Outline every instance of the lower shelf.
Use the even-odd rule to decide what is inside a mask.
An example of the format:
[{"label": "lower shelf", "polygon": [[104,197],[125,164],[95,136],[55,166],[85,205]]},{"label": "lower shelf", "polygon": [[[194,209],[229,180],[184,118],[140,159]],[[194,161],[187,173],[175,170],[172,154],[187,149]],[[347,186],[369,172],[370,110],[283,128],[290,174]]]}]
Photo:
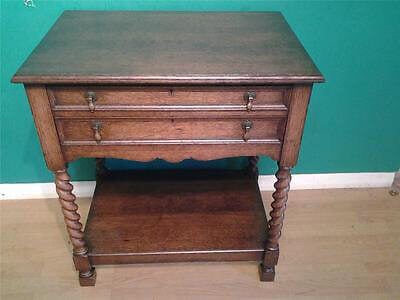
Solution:
[{"label": "lower shelf", "polygon": [[249,176],[245,171],[219,171],[209,170],[133,172],[119,172],[111,173],[97,183],[85,231],[91,263],[97,264],[141,263],[150,262],[217,261],[250,260],[261,260],[263,254],[267,230],[266,218],[256,178]]}]

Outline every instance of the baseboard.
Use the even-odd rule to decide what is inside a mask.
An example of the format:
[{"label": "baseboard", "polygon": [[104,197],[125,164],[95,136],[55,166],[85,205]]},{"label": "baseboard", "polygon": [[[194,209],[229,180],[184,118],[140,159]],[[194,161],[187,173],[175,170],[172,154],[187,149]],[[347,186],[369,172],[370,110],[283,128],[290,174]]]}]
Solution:
[{"label": "baseboard", "polygon": [[[315,189],[355,188],[364,188],[391,187],[395,173],[394,172],[380,173],[342,173],[320,174],[296,174],[292,175],[291,190]],[[13,199],[30,199],[53,198],[58,198],[53,183],[28,183],[18,184],[0,184],[0,194],[2,200]],[[74,185],[74,192],[77,197],[92,197],[95,186],[95,181],[80,181],[71,183]],[[264,191],[272,191],[274,182],[277,180],[273,175],[262,175],[259,179],[260,189]]]},{"label": "baseboard", "polygon": [[[13,184],[0,184],[0,190],[1,200],[16,199],[33,199],[54,198],[58,198],[58,195],[56,194],[55,187],[54,183],[17,183]],[[91,197],[93,194],[95,186],[95,181],[79,181],[77,182],[72,182],[74,189],[74,194],[78,197]]]},{"label": "baseboard", "polygon": [[[292,175],[292,180],[290,186],[292,190],[317,189],[353,188],[367,188],[390,187],[393,181],[395,173],[393,172],[376,172],[374,173],[340,173],[318,174],[296,174]],[[273,190],[273,185],[276,180],[274,176],[266,175],[268,176],[260,176],[259,181],[260,190],[268,191]]]}]

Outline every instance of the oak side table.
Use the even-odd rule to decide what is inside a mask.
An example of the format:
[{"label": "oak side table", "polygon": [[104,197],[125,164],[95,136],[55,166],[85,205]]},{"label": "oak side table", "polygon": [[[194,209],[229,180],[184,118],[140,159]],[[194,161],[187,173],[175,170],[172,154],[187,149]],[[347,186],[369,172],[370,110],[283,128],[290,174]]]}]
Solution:
[{"label": "oak side table", "polygon": [[[273,12],[249,13],[212,13],[101,11],[65,11],[14,76],[12,82],[24,83],[47,166],[55,175],[55,184],[73,250],[73,259],[82,286],[94,285],[96,278],[95,265],[155,262],[212,261],[260,261],[260,277],[262,281],[273,281],[279,254],[279,242],[290,181],[290,168],[296,164],[312,85],[324,79],[280,13]],[[173,162],[189,159],[206,160],[240,156],[248,156],[249,164],[245,170],[230,171],[212,170],[111,172],[104,167],[104,157],[149,161],[158,158]],[[97,182],[87,222],[83,230],[66,164],[82,157],[97,158]],[[265,155],[279,162],[270,216],[267,221],[258,185],[257,161],[259,155]]]}]

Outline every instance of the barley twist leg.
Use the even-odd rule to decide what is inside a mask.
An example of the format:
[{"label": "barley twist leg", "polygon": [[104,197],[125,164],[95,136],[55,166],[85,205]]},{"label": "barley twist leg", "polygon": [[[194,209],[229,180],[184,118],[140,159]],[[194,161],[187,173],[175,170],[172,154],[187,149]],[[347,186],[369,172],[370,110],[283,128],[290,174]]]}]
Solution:
[{"label": "barley twist leg", "polygon": [[258,165],[257,165],[259,160],[259,156],[249,156],[248,159],[248,170],[251,175],[257,177],[258,179],[259,174]]},{"label": "barley twist leg", "polygon": [[272,208],[270,215],[270,219],[268,222],[268,230],[265,253],[263,261],[260,267],[260,277],[261,281],[273,281],[275,277],[275,265],[277,264],[279,255],[279,238],[280,238],[283,225],[284,215],[288,198],[291,176],[289,167],[280,166],[276,174],[277,181],[274,185],[275,191],[272,196],[274,200],[271,204]]},{"label": "barley twist leg", "polygon": [[96,165],[96,181],[98,181],[100,180],[107,175],[108,170],[105,165],[105,158],[97,158],[95,159]]},{"label": "barley twist leg", "polygon": [[64,217],[65,222],[69,237],[73,247],[73,258],[76,269],[79,271],[79,280],[81,285],[84,286],[95,285],[96,273],[89,260],[88,253],[88,249],[84,237],[83,227],[80,221],[80,216],[77,211],[78,210],[78,206],[75,201],[76,199],[75,195],[72,193],[73,187],[70,181],[70,177],[65,169],[55,172],[55,181],[56,189],[59,199]]}]

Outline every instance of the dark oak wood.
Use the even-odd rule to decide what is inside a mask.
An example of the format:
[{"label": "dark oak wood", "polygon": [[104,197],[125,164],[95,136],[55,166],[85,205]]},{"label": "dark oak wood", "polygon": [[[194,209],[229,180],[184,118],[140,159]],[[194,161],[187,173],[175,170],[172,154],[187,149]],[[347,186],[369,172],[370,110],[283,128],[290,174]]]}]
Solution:
[{"label": "dark oak wood", "polygon": [[47,96],[45,87],[38,85],[34,86],[30,85],[26,85],[25,88],[29,101],[32,113],[44,156],[48,168],[53,171],[61,170],[65,168],[65,163],[61,148],[57,131]]},{"label": "dark oak wood", "polygon": [[220,110],[246,110],[246,106],[249,101],[247,94],[252,93],[254,96],[253,104],[251,110],[269,110],[284,109],[285,105],[283,104],[284,94],[288,89],[284,87],[264,87],[254,86],[225,88],[221,87],[145,87],[123,86],[78,86],[56,86],[48,88],[48,94],[55,110],[89,110],[88,94],[95,98],[92,100],[95,110],[121,109],[126,110]]},{"label": "dark oak wood", "polygon": [[79,272],[79,280],[81,285],[84,286],[94,285],[96,278],[96,272],[94,267],[90,263],[88,255],[88,248],[84,239],[84,234],[82,230],[82,225],[80,221],[81,216],[77,212],[78,206],[75,202],[76,198],[74,194],[72,193],[73,187],[70,181],[70,177],[65,169],[64,170],[55,171],[55,181],[56,189],[59,199],[64,217],[65,222],[71,243],[73,247],[73,260],[76,268]]},{"label": "dark oak wood", "polygon": [[286,129],[285,136],[280,160],[281,166],[292,167],[296,164],[300,147],[303,131],[307,110],[312,87],[310,86],[294,86],[290,93],[289,108],[289,112],[288,119],[286,125]]},{"label": "dark oak wood", "polygon": [[[279,243],[290,183],[290,170],[297,162],[307,109],[313,83],[324,81],[322,76],[280,13],[219,13],[66,11],[11,80],[24,83],[47,165],[55,174],[56,188],[73,248],[73,257],[81,285],[94,285],[96,278],[94,265],[153,262],[251,260],[260,262],[260,280],[273,282],[279,255]],[[249,163],[245,170],[233,172],[210,171],[113,173],[105,168],[104,161],[107,157],[146,161],[160,158],[174,163],[190,158],[206,160],[247,155]],[[82,157],[95,157],[97,185],[87,225],[83,231],[69,176],[66,170],[67,163]],[[266,219],[258,186],[258,160],[260,155],[266,155],[279,162],[270,218]]]},{"label": "dark oak wood", "polygon": [[260,193],[255,179],[247,176],[246,172],[240,171],[231,172],[214,170],[200,171],[186,170],[188,171],[158,171],[135,173],[124,172],[110,173],[97,184],[85,231],[89,245],[89,256],[93,262],[112,263],[158,262],[210,260],[260,260],[264,251],[267,224]]},{"label": "dark oak wood", "polygon": [[105,165],[105,158],[96,158],[96,181],[102,180],[101,179],[105,176],[106,176],[109,171]]},{"label": "dark oak wood", "polygon": [[[219,141],[222,143],[227,140],[231,140],[244,141],[243,135],[246,133],[242,126],[247,120],[246,118],[238,119],[214,119],[210,118],[200,119],[159,119],[155,120],[139,119],[132,120],[128,119],[97,119],[93,120],[81,119],[63,119],[57,121],[57,126],[60,136],[62,145],[71,145],[110,144],[114,145],[125,144],[132,142],[150,142],[158,144],[165,142],[178,141],[175,143],[181,143],[185,141],[192,140],[200,143],[209,140]],[[285,123],[285,119],[267,119],[269,118],[256,119],[252,118],[250,121],[253,128],[249,129],[246,137],[248,141],[252,140],[261,142],[281,141],[283,137],[283,132]],[[95,135],[98,134],[97,141]]]},{"label": "dark oak wood", "polygon": [[272,196],[274,200],[271,204],[272,210],[270,213],[270,218],[268,222],[268,232],[264,256],[263,261],[260,266],[260,279],[263,281],[273,281],[275,276],[275,265],[277,265],[279,256],[279,238],[280,238],[283,225],[284,215],[286,208],[286,203],[287,203],[291,177],[290,168],[284,167],[279,164],[279,168],[276,174],[277,181],[274,185],[275,191]]},{"label": "dark oak wood", "polygon": [[313,82],[323,81],[322,76],[280,13],[276,12],[226,13],[151,12],[115,11],[67,11],[63,14],[13,78],[13,82],[48,83],[167,84],[255,84]]},{"label": "dark oak wood", "polygon": [[101,157],[117,158],[145,162],[157,159],[162,159],[174,163],[187,159],[205,160],[204,161],[229,157],[236,157],[246,155],[256,156],[259,155],[266,155],[275,160],[280,159],[281,143],[277,141],[272,141],[269,143],[258,143],[239,141],[229,141],[226,143],[221,143],[220,141],[210,142],[204,144],[194,143],[188,140],[186,143],[164,144],[153,144],[133,143],[126,145],[63,145],[63,152],[66,160],[71,161],[75,160],[81,157],[90,157],[94,158]]},{"label": "dark oak wood", "polygon": [[259,156],[249,156],[248,159],[249,163],[248,168],[250,172],[254,177],[258,179],[259,173],[258,167],[257,165],[259,160]]},{"label": "dark oak wood", "polygon": [[228,107],[221,107],[210,109],[205,110],[194,108],[193,107],[189,110],[181,109],[175,109],[173,110],[161,108],[156,108],[152,110],[140,110],[124,109],[123,107],[119,107],[116,109],[98,109],[91,113],[86,111],[70,109],[53,110],[53,114],[56,119],[80,119],[84,118],[88,120],[92,120],[100,118],[117,119],[188,119],[204,119],[208,118],[213,119],[225,119],[240,118],[244,119],[248,118],[252,119],[269,118],[287,118],[288,110],[285,106],[278,109],[267,110],[263,111],[257,111],[253,110],[248,112],[237,110],[232,110]]}]

